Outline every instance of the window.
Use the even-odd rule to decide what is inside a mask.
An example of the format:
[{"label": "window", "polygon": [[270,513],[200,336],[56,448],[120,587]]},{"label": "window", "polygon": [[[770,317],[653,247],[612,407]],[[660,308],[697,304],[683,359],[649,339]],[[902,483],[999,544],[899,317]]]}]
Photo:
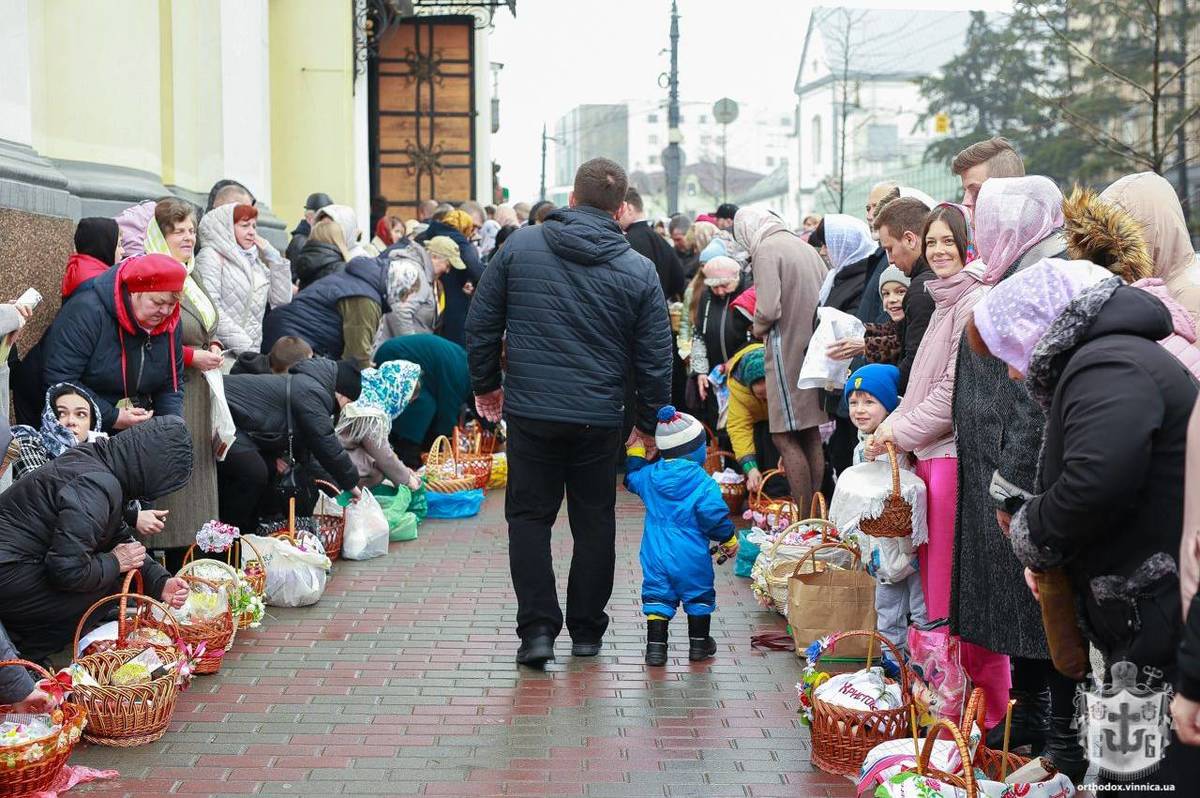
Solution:
[{"label": "window", "polygon": [[650,155],[648,159],[649,164],[654,165],[658,164],[659,157],[656,155]]},{"label": "window", "polygon": [[787,127],[792,124],[792,120],[787,117],[780,117],[780,127]]},{"label": "window", "polygon": [[767,156],[765,159],[765,163],[767,167],[771,168],[775,166],[775,158],[772,156]]},{"label": "window", "polygon": [[867,129],[868,148],[868,160],[883,161],[897,157],[899,153],[898,126],[894,124],[888,125],[869,125]]},{"label": "window", "polygon": [[650,113],[647,117],[647,122],[652,123],[656,123],[659,121],[657,113]]},{"label": "window", "polygon": [[712,135],[700,135],[700,143],[703,145],[708,145],[712,143]]},{"label": "window", "polygon": [[653,146],[658,144],[659,140],[657,135],[653,134],[648,137],[648,144]]},{"label": "window", "polygon": [[822,162],[822,121],[820,115],[812,117],[811,123],[812,156],[814,165],[820,165]]},{"label": "window", "polygon": [[707,124],[708,122],[708,116],[702,114],[699,119],[700,124]]}]

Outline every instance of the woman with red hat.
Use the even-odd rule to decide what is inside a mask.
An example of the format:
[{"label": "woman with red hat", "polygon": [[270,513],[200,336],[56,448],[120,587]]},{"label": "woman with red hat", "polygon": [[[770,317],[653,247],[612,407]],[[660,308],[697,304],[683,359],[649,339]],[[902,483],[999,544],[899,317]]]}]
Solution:
[{"label": "woman with red hat", "polygon": [[65,304],[46,335],[43,381],[47,386],[67,381],[90,389],[100,407],[103,431],[114,434],[158,415],[182,415],[183,347],[177,331],[180,314],[179,305],[187,275],[185,267],[169,255],[153,254],[125,259],[120,265],[81,285],[72,301]]}]

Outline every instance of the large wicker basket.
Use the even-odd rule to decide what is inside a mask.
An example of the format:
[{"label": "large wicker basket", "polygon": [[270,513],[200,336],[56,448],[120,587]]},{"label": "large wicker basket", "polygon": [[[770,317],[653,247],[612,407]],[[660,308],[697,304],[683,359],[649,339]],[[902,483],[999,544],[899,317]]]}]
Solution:
[{"label": "large wicker basket", "polygon": [[946,718],[939,718],[929,730],[921,750],[918,755],[916,765],[910,770],[924,776],[929,776],[944,784],[964,791],[964,798],[977,798],[979,793],[973,768],[963,766],[961,774],[951,774],[932,767],[930,761],[936,741],[943,731],[948,732],[958,750],[961,761],[965,763],[970,761],[970,752],[965,737],[959,727]]},{"label": "large wicker basket", "polygon": [[812,695],[812,763],[830,774],[849,776],[857,774],[871,749],[882,742],[907,737],[910,733],[910,712],[913,702],[909,675],[902,656],[890,641],[871,629],[839,633],[838,640],[849,637],[866,636],[873,637],[889,649],[894,661],[899,664],[901,683],[901,706],[893,709],[871,710],[856,710],[831,704]]},{"label": "large wicker basket", "polygon": [[[1029,763],[1032,759],[1010,752],[999,751],[987,747],[985,737],[976,747],[973,763],[975,767],[982,771],[989,780],[1002,781],[1007,775]],[[983,690],[979,688],[974,688],[968,700],[960,726],[960,731],[964,739],[970,739],[972,725],[976,725],[980,731],[986,730],[986,702]]]},{"label": "large wicker basket", "polygon": [[[240,538],[234,540],[229,550],[225,553],[226,559],[223,564],[228,565],[234,572],[234,576],[245,580],[256,595],[260,598],[265,596],[266,576],[266,566],[259,551],[248,539]],[[191,571],[189,567],[195,560],[195,543],[188,548],[183,561],[183,568]],[[243,614],[238,617],[238,630],[246,630],[254,620],[251,614]],[[243,561],[241,550],[243,544],[250,548],[254,556],[246,559],[245,564],[239,568],[238,564]],[[200,559],[215,563],[221,563],[221,561],[206,557]],[[235,581],[231,587],[241,589]],[[222,581],[229,581],[222,575]]]},{"label": "large wicker basket", "polygon": [[[747,492],[746,482],[744,481],[733,483],[719,483],[722,497],[731,515],[739,515],[746,500]],[[730,452],[710,448],[705,464],[705,470],[711,475],[723,470],[726,466],[726,460],[736,462],[735,456]]]},{"label": "large wicker basket", "polygon": [[913,511],[912,505],[902,497],[901,493],[898,454],[892,442],[888,441],[886,445],[890,461],[892,474],[892,492],[884,501],[883,510],[877,518],[871,519],[863,517],[860,521],[860,530],[873,537],[886,538],[904,537],[912,533]]},{"label": "large wicker basket", "polygon": [[841,542],[839,532],[832,523],[818,516],[794,522],[780,531],[772,544],[762,549],[752,569],[752,590],[760,599],[760,603],[783,614],[787,611],[789,583],[798,563],[807,555],[807,551],[786,557],[779,550],[788,535],[804,526],[820,530],[820,539],[813,543],[813,547],[824,544]]},{"label": "large wicker basket", "polygon": [[[178,575],[182,576],[189,575],[197,576],[225,587],[228,597],[232,602],[234,591],[240,591],[240,580],[245,577],[236,567],[228,563],[218,560],[203,558],[198,560],[190,559],[185,556],[185,562]],[[250,613],[240,614],[235,618],[238,630],[248,629],[254,618]],[[225,651],[232,647],[233,638],[232,635]]]},{"label": "large wicker basket", "polygon": [[[47,737],[12,746],[0,746],[0,795],[11,796],[43,792],[51,786],[66,763],[80,738],[87,719],[87,710],[76,703],[63,703],[60,707],[62,715],[59,731]],[[42,666],[25,660],[13,659],[0,662],[0,667],[21,666],[33,671],[44,680],[53,678]]]},{"label": "large wicker basket", "polygon": [[771,469],[764,473],[758,490],[749,495],[749,509],[753,512],[775,520],[774,526],[781,527],[788,526],[801,518],[801,510],[795,501],[789,497],[772,498],[764,493],[764,489],[768,481],[773,477],[785,473],[780,469]]},{"label": "large wicker basket", "polygon": [[[231,607],[227,607],[225,611],[215,618],[195,621],[185,624],[175,623],[181,639],[194,648],[204,642],[205,650],[203,656],[196,660],[194,670],[195,674],[213,674],[218,672],[223,662],[224,655],[232,646],[237,629],[237,623]],[[216,592],[220,590],[221,583],[199,577],[182,569],[178,575],[187,582],[190,589],[198,586],[204,589]],[[151,619],[149,624],[163,627],[162,622]]]},{"label": "large wicker basket", "polygon": [[482,430],[476,429],[473,434],[468,434],[459,427],[453,429],[453,447],[457,473],[464,477],[474,477],[474,488],[487,488],[490,481],[493,464],[492,454],[495,441],[494,436],[484,436]]},{"label": "large wicker basket", "polygon": [[[97,679],[101,686],[74,685],[73,697],[87,713],[88,723],[83,735],[89,742],[112,747],[135,747],[158,740],[166,731],[174,710],[178,694],[177,673],[170,672],[146,684],[121,686],[106,684],[113,672],[147,648],[153,647],[166,664],[177,664],[182,656],[173,646],[168,647],[142,642],[134,644],[129,638],[141,627],[160,628],[165,626],[172,641],[181,639],[182,633],[166,605],[147,596],[130,592],[134,576],[141,590],[141,574],[135,570],[128,573],[121,593],[100,599],[83,614],[77,627],[72,649],[76,651],[87,620],[104,605],[118,600],[118,635],[114,649],[80,657],[75,661]],[[135,604],[131,618],[129,603]]]},{"label": "large wicker basket", "polygon": [[[319,513],[314,512],[315,533],[324,547],[326,554],[331,561],[337,559],[340,555],[344,537],[345,521],[344,515]],[[318,488],[334,497],[341,493],[337,486],[322,480],[316,480],[315,483]]]}]

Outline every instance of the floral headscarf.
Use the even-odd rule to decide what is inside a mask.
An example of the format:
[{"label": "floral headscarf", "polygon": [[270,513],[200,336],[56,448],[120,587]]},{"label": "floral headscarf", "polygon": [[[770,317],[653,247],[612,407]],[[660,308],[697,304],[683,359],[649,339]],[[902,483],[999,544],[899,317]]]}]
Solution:
[{"label": "floral headscarf", "polygon": [[1052,258],[1046,258],[997,284],[973,309],[974,322],[990,353],[1024,375],[1028,372],[1034,349],[1047,331],[1067,305],[1086,289],[1113,276],[1111,272],[1088,261],[1070,261]]},{"label": "floral headscarf", "polygon": [[396,360],[385,363],[377,368],[368,368],[361,371],[362,388],[359,398],[344,407],[338,421],[337,433],[355,442],[370,439],[382,446],[386,444],[392,421],[400,415],[413,398],[419,385],[422,370],[418,364],[403,360]]},{"label": "floral headscarf", "polygon": [[52,458],[57,458],[78,443],[74,434],[59,421],[55,403],[59,397],[68,394],[76,394],[88,401],[92,413],[91,430],[94,434],[100,430],[102,421],[100,409],[93,396],[88,390],[67,382],[55,384],[47,390],[40,428],[36,429],[27,425],[17,425],[12,428],[13,437],[20,440],[25,439],[37,440],[46,450]]},{"label": "floral headscarf", "polygon": [[389,261],[387,268],[387,295],[388,305],[397,309],[419,280],[422,270],[421,265],[409,257],[397,257]]},{"label": "floral headscarf", "polygon": [[998,283],[1008,270],[1024,254],[1056,230],[1064,227],[1063,194],[1052,181],[1042,175],[1016,178],[992,178],[984,182],[977,199],[975,209],[975,234],[979,249],[980,256],[987,265],[983,281],[990,286]]}]

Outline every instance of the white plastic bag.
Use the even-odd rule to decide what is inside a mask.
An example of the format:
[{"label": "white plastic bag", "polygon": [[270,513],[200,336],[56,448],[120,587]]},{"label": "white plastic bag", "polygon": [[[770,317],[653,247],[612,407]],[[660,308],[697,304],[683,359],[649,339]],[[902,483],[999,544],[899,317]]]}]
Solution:
[{"label": "white plastic bag", "polygon": [[820,388],[840,391],[847,379],[850,359],[834,360],[826,356],[826,350],[832,344],[842,339],[865,337],[865,325],[856,317],[831,307],[822,307],[817,309],[818,325],[809,342],[797,384],[800,389]]},{"label": "white plastic bag", "polygon": [[389,522],[377,500],[369,491],[363,491],[360,499],[348,505],[344,510],[345,528],[341,557],[350,560],[366,560],[387,554],[389,541]]},{"label": "white plastic bag", "polygon": [[[270,606],[287,607],[308,606],[317,602],[323,594],[331,564],[316,536],[308,532],[297,530],[296,537],[300,547],[292,545],[289,541],[274,537],[246,536],[261,556],[266,574],[265,603]],[[242,548],[242,566],[255,557],[255,553],[249,545]]]},{"label": "white plastic bag", "polygon": [[235,439],[237,430],[224,392],[222,372],[218,369],[210,369],[202,373],[209,387],[211,402],[212,445],[215,459],[219,462],[224,460]]}]

